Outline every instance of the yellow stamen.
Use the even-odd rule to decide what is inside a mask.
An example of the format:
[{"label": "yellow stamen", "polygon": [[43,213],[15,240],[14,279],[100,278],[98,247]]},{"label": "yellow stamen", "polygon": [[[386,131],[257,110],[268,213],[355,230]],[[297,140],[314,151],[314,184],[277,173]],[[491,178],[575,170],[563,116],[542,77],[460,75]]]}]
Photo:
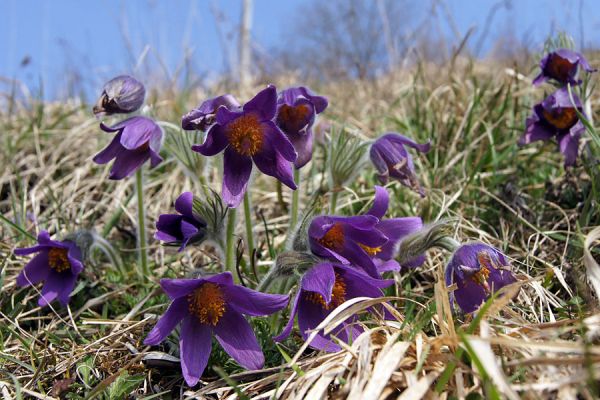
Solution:
[{"label": "yellow stamen", "polygon": [[477,255],[480,266],[480,270],[472,275],[471,279],[477,284],[481,286],[488,292],[490,291],[488,280],[490,273],[491,268],[494,268],[493,263],[488,253],[483,252],[479,252]]},{"label": "yellow stamen", "polygon": [[230,123],[226,125],[225,133],[232,148],[239,154],[247,156],[253,156],[261,150],[264,138],[261,124],[256,115],[251,114],[247,114],[239,117]]},{"label": "yellow stamen", "polygon": [[332,290],[331,300],[328,305],[325,300],[321,294],[314,292],[310,292],[305,295],[307,299],[315,304],[321,305],[322,309],[329,310],[336,307],[345,302],[346,290],[346,284],[343,280],[340,275],[336,273],[335,276],[335,281]]},{"label": "yellow stamen", "polygon": [[345,240],[344,234],[343,227],[340,223],[335,223],[325,234],[322,238],[318,239],[318,242],[325,247],[332,250],[336,251],[340,251],[343,247]]},{"label": "yellow stamen", "polygon": [[224,297],[220,287],[216,284],[208,282],[203,284],[203,285],[188,295],[188,308],[191,313],[197,316],[201,323],[216,325],[225,312],[226,308]]},{"label": "yellow stamen", "polygon": [[372,257],[376,256],[379,252],[383,251],[382,250],[381,246],[375,247],[370,247],[363,244],[359,243],[359,246]]},{"label": "yellow stamen", "polygon": [[70,269],[71,267],[70,263],[68,259],[68,249],[54,247],[49,250],[48,255],[48,262],[51,268],[55,269],[58,272],[63,272]]}]

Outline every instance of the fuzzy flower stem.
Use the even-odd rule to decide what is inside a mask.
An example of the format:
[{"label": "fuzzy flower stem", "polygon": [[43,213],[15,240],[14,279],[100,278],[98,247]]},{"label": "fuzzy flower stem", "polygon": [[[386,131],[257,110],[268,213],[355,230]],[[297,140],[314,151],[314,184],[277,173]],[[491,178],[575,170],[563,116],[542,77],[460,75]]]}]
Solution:
[{"label": "fuzzy flower stem", "polygon": [[336,211],[338,195],[339,194],[338,190],[335,190],[335,188],[331,195],[330,202],[330,213],[331,215],[335,215]]},{"label": "fuzzy flower stem", "polygon": [[441,238],[438,243],[438,246],[448,251],[453,252],[457,250],[461,245],[458,241],[449,236],[444,236],[446,237]]},{"label": "fuzzy flower stem", "polygon": [[252,218],[250,202],[249,191],[246,191],[244,195],[244,201],[243,199],[244,204],[245,224],[246,229],[247,245],[249,260],[249,266],[253,266],[252,265],[254,261],[253,259],[254,253],[254,242],[252,226]]},{"label": "fuzzy flower stem", "polygon": [[300,186],[300,180],[301,176],[300,169],[294,169],[294,181],[297,185],[297,189],[292,192],[292,199],[291,212],[290,223],[289,227],[291,233],[295,228],[298,221],[299,198]]},{"label": "fuzzy flower stem", "polygon": [[147,245],[145,215],[143,188],[143,171],[141,167],[136,170],[136,190],[137,198],[138,220],[138,239],[139,259],[140,273],[145,279],[149,279],[150,276],[150,272],[148,264]]},{"label": "fuzzy flower stem", "polygon": [[268,273],[263,277],[256,289],[257,291],[262,292],[266,292],[278,276],[279,271],[278,270],[274,264],[270,269]]},{"label": "fuzzy flower stem", "polygon": [[236,214],[236,209],[231,207],[228,211],[228,218],[226,234],[225,267],[227,271],[231,272],[235,280],[237,280],[237,275],[235,261],[235,236]]}]

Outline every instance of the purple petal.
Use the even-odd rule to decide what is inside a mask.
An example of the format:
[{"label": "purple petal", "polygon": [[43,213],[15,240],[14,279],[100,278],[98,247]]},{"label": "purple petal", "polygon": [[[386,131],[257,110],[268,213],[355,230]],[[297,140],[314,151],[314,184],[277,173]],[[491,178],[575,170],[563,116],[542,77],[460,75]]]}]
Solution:
[{"label": "purple petal", "polygon": [[305,165],[312,159],[313,147],[313,133],[312,128],[308,128],[305,133],[292,134],[288,135],[288,138],[294,147],[294,148],[297,153],[297,157],[294,163],[295,168],[298,169],[302,168]]},{"label": "purple petal", "polygon": [[175,207],[176,211],[185,216],[192,218],[194,218],[193,209],[193,194],[190,192],[184,192],[176,199],[175,203]]},{"label": "purple petal", "polygon": [[222,189],[222,197],[229,207],[237,207],[240,203],[246,191],[252,168],[252,161],[250,157],[240,155],[230,147],[225,151],[224,160],[224,169]]},{"label": "purple petal", "polygon": [[50,269],[48,262],[48,251],[44,249],[32,259],[29,262],[19,274],[16,281],[17,285],[22,287],[27,286],[34,285],[45,279],[49,275]]},{"label": "purple petal", "polygon": [[381,251],[376,256],[384,260],[389,259],[394,257],[396,250],[396,248],[401,239],[407,235],[421,229],[423,225],[421,217],[403,217],[401,218],[396,218],[384,220],[377,225],[377,229],[383,233],[390,240],[382,246]]},{"label": "purple petal", "polygon": [[423,144],[419,144],[413,140],[403,135],[395,133],[390,133],[383,136],[384,137],[391,142],[411,147],[422,153],[428,153],[431,147],[431,143],[429,141]]},{"label": "purple petal", "polygon": [[180,297],[173,301],[165,312],[160,318],[152,330],[149,332],[144,341],[144,345],[156,345],[164,340],[175,328],[183,318],[189,315],[188,306],[188,300],[184,297]]},{"label": "purple petal", "polygon": [[73,290],[75,286],[78,274],[70,272],[62,272],[62,285],[60,291],[57,296],[57,298],[62,305],[65,306],[69,303],[70,295]]},{"label": "purple petal", "polygon": [[555,131],[551,129],[545,124],[533,119],[528,119],[527,124],[527,129],[525,133],[519,140],[518,144],[521,146],[540,140],[545,141],[552,139],[555,135]]},{"label": "purple petal", "polygon": [[560,152],[564,157],[564,162],[565,166],[571,166],[575,165],[579,150],[579,141],[582,133],[582,129],[576,130],[571,128],[571,131],[567,133],[562,135],[559,139],[559,148]]},{"label": "purple petal", "polygon": [[272,338],[276,342],[280,342],[286,339],[290,334],[292,330],[294,325],[294,321],[297,313],[299,300],[303,292],[299,289],[296,293],[290,311],[290,315],[287,323],[282,332],[278,335]]},{"label": "purple petal", "polygon": [[205,369],[212,349],[211,330],[207,325],[202,324],[193,316],[184,317],[181,327],[180,340],[180,352],[182,372],[186,383],[190,386],[196,385]]},{"label": "purple petal", "polygon": [[244,112],[248,112],[250,111],[255,112],[260,115],[262,121],[266,121],[271,120],[275,117],[277,100],[277,92],[275,86],[271,85],[261,91],[252,99],[246,103],[243,107]]},{"label": "purple petal", "polygon": [[[293,174],[291,161],[281,154],[274,145],[277,142],[271,137],[265,137],[261,151],[252,158],[259,170],[265,174],[276,178],[289,187],[294,190],[297,189],[293,179]],[[295,158],[295,152],[290,142],[286,139],[285,139],[294,153],[294,160]],[[280,135],[284,138],[283,134]]]},{"label": "purple petal", "polygon": [[120,143],[121,135],[120,131],[118,134],[114,136],[112,140],[108,146],[100,152],[94,156],[93,161],[98,164],[105,164],[109,162],[116,157],[123,151],[124,151],[124,147]]},{"label": "purple petal", "polygon": [[64,282],[62,274],[52,270],[50,270],[45,280],[45,283],[42,289],[40,299],[39,297],[38,304],[39,306],[43,307],[47,305],[53,301],[61,294],[63,290],[63,286]]},{"label": "purple petal", "polygon": [[82,254],[80,248],[74,243],[68,241],[64,243],[68,246],[68,251],[67,256],[69,263],[71,267],[71,272],[76,275],[82,272],[84,268],[82,261]]},{"label": "purple petal", "polygon": [[129,151],[125,150],[119,154],[112,167],[109,179],[114,180],[119,180],[129,176],[147,160],[151,157],[148,151]]},{"label": "purple petal", "polygon": [[160,282],[161,287],[166,294],[172,299],[185,296],[206,282],[211,282],[220,285],[233,285],[233,279],[230,272],[225,272],[211,276],[193,279],[161,279]]},{"label": "purple petal", "polygon": [[[307,340],[308,336],[312,333],[311,331],[319,325],[326,317],[330,312],[319,305],[315,304],[303,297],[299,300],[298,311],[298,322],[300,333],[304,340]],[[320,333],[308,344],[312,347],[317,349],[332,352],[342,349],[330,339],[325,337]]]},{"label": "purple petal", "polygon": [[295,161],[297,157],[297,154],[293,145],[285,134],[271,121],[266,122],[261,124],[264,137],[264,144],[268,144],[277,152],[281,154],[283,158],[291,162]]},{"label": "purple petal", "polygon": [[264,364],[264,356],[254,333],[248,322],[239,312],[229,309],[221,318],[214,328],[217,339],[225,351],[244,368],[251,370],[261,369]]},{"label": "purple petal", "polygon": [[366,296],[371,297],[381,297],[382,294],[380,289],[386,288],[390,286],[394,283],[394,279],[380,279],[369,276],[357,269],[350,267],[337,265],[335,268],[342,277],[346,283],[351,285],[354,291],[355,288],[357,293],[364,288],[370,292],[368,293],[374,293],[375,290],[380,294],[376,296],[360,295],[347,296],[350,297],[348,298]]},{"label": "purple petal", "polygon": [[179,241],[183,239],[180,228],[183,216],[179,215],[169,214],[161,214],[156,223],[157,232],[154,234],[155,239],[166,242],[174,242]]},{"label": "purple petal", "polygon": [[213,156],[219,153],[225,149],[229,143],[225,134],[223,127],[219,124],[215,124],[210,128],[208,132],[205,140],[202,145],[193,145],[192,150],[200,153],[205,156]]},{"label": "purple petal", "polygon": [[[135,150],[147,143],[153,142],[160,141],[162,137],[162,133],[161,129],[152,119],[141,116],[136,116],[126,120],[119,124],[119,125],[123,126],[120,142],[122,146],[129,150]],[[156,147],[155,150],[159,150]]]},{"label": "purple petal", "polygon": [[374,201],[372,206],[366,214],[374,216],[380,219],[386,214],[389,204],[389,195],[386,189],[380,186],[375,185],[375,192]]},{"label": "purple petal", "polygon": [[316,265],[304,274],[300,286],[302,290],[318,293],[322,296],[326,304],[329,304],[331,300],[332,292],[335,281],[335,275],[333,267],[330,263],[323,262]]},{"label": "purple petal", "polygon": [[231,286],[225,286],[223,290],[227,298],[227,302],[236,310],[241,313],[253,316],[263,316],[272,314],[284,308],[288,303],[289,298],[287,295],[271,294],[262,293],[239,285],[233,285]]}]

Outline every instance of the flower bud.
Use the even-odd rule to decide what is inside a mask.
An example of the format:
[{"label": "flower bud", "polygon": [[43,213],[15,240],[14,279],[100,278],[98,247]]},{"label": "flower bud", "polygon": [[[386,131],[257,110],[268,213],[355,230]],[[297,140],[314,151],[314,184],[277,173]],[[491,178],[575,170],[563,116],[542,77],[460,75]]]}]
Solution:
[{"label": "flower bud", "polygon": [[145,94],[145,89],[142,83],[130,76],[124,75],[112,79],[105,84],[101,95],[93,109],[95,116],[102,116],[120,113],[130,113],[139,109],[144,102]]}]

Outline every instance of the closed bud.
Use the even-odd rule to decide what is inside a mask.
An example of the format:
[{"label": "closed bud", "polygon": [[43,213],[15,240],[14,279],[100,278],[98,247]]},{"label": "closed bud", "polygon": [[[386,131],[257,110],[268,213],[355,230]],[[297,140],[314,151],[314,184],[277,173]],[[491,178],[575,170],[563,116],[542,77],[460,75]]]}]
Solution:
[{"label": "closed bud", "polygon": [[139,109],[143,104],[145,96],[145,90],[144,85],[134,78],[126,75],[122,75],[112,79],[105,84],[101,95],[93,109],[95,116],[101,116],[122,113],[130,113]]}]

